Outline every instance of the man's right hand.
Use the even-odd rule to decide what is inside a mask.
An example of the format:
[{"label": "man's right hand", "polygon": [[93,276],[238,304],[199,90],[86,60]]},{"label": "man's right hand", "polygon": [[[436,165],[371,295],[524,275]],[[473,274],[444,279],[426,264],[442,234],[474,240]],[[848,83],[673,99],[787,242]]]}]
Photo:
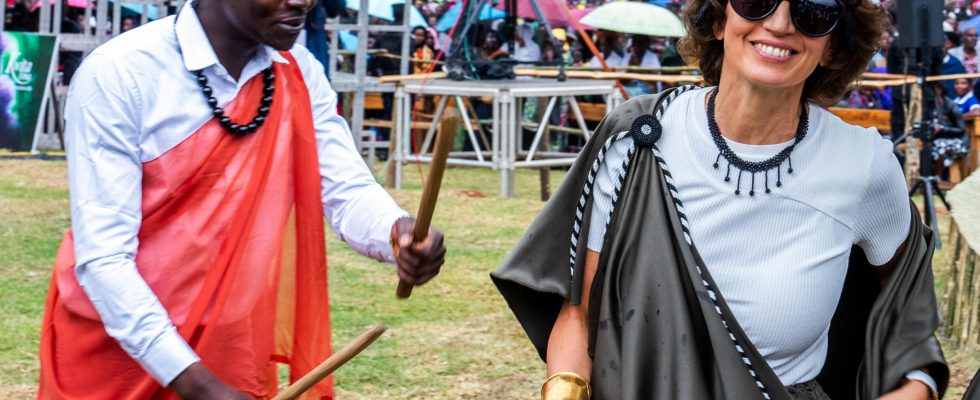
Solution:
[{"label": "man's right hand", "polygon": [[210,371],[200,363],[194,363],[178,375],[171,383],[169,387],[176,392],[181,399],[188,400],[253,400],[255,399],[230,387],[222,382]]}]

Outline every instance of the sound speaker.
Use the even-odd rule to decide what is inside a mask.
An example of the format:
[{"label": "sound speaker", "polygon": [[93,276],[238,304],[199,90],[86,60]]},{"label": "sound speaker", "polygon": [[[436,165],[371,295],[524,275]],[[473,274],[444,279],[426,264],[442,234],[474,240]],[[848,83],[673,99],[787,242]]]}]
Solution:
[{"label": "sound speaker", "polygon": [[901,0],[897,2],[897,22],[899,35],[897,45],[902,48],[914,48],[941,47],[944,42],[944,35],[942,30],[943,12],[943,0]]}]

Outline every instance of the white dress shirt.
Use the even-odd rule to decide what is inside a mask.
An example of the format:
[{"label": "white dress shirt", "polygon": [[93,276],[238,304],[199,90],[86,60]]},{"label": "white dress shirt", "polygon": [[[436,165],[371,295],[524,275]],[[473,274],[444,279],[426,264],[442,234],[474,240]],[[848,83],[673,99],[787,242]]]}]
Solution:
[{"label": "white dress shirt", "polygon": [[644,53],[644,55],[638,67],[647,68],[660,68],[661,64],[659,59],[656,54],[651,50],[647,49]]},{"label": "white dress shirt", "polygon": [[524,46],[521,46],[519,43],[515,42],[515,50],[514,57],[516,61],[523,62],[536,62],[541,61],[541,54],[540,47],[532,40],[524,39]]},{"label": "white dress shirt", "polygon": [[[628,54],[627,57],[620,56],[617,52],[612,52],[609,56],[605,58],[606,65],[611,68],[628,66]],[[600,61],[598,56],[595,56],[589,61],[588,66],[594,68],[602,68],[602,65]]]},{"label": "white dress shirt", "polygon": [[[200,359],[177,332],[167,313],[134,265],[141,221],[142,165],[174,148],[213,117],[191,70],[203,70],[221,107],[235,99],[244,84],[274,63],[290,62],[270,47],[262,46],[235,80],[220,63],[189,1],[177,16],[155,21],[116,37],[94,51],[83,63],[73,79],[66,106],[66,138],[77,280],[95,306],[108,333],[162,385],[168,385],[182,370]],[[388,234],[395,220],[407,215],[377,183],[356,149],[348,125],[337,113],[337,96],[324,75],[322,65],[303,47],[297,46],[290,51],[301,70],[309,90],[318,149],[324,214],[336,234],[360,253],[379,260],[393,261]]]}]

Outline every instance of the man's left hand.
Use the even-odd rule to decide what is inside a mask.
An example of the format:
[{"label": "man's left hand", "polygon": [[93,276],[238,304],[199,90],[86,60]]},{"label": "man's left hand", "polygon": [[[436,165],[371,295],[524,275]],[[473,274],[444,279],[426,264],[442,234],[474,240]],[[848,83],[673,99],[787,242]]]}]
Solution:
[{"label": "man's left hand", "polygon": [[413,235],[415,219],[410,217],[405,217],[396,221],[391,230],[391,237],[396,256],[397,273],[401,280],[416,286],[426,283],[438,274],[444,262],[446,250],[444,243],[444,236],[440,231],[430,228],[425,239],[418,243],[414,243]]},{"label": "man's left hand", "polygon": [[917,380],[907,380],[901,387],[882,396],[877,398],[880,400],[931,400],[932,396],[931,389],[924,383]]}]

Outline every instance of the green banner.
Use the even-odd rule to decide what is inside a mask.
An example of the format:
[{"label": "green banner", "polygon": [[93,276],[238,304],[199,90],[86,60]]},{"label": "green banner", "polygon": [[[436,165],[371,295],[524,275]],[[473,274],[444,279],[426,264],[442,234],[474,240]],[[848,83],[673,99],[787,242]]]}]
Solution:
[{"label": "green banner", "polygon": [[57,36],[17,32],[3,32],[0,36],[0,147],[17,151],[33,151],[37,135],[41,127],[40,117],[50,91],[49,81],[54,70],[52,63],[57,46]]}]

